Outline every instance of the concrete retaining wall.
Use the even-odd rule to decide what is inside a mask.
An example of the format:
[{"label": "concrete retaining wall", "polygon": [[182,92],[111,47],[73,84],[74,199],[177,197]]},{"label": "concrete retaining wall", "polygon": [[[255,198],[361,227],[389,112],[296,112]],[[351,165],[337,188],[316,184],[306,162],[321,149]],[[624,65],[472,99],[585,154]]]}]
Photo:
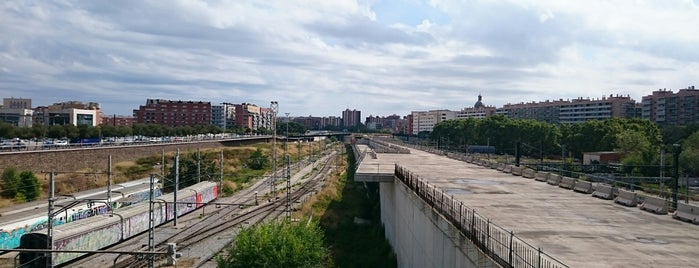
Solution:
[{"label": "concrete retaining wall", "polygon": [[380,183],[381,209],[381,218],[385,228],[386,238],[392,246],[397,257],[398,267],[413,267],[417,268],[432,267],[500,267],[483,253],[457,229],[401,182],[397,181],[393,183]]}]

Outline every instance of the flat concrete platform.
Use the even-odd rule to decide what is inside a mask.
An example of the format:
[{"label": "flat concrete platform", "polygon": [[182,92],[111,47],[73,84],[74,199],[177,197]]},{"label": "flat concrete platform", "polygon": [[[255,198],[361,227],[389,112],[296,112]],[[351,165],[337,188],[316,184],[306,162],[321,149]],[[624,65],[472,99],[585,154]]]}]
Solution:
[{"label": "flat concrete platform", "polygon": [[[636,207],[627,207],[616,204],[612,201],[595,198],[588,194],[578,193],[542,182],[513,175],[487,168],[412,149],[410,154],[378,154],[376,159],[365,158],[358,170],[366,174],[372,173],[386,175],[393,172],[393,166],[397,163],[423,178],[475,210],[479,214],[490,219],[494,223],[513,232],[525,241],[549,254],[570,267],[699,267],[699,226],[673,219],[668,215],[657,215],[643,211]],[[394,183],[401,183],[396,179]]]},{"label": "flat concrete platform", "polygon": [[[384,159],[378,159],[378,153],[376,159],[367,153],[363,158],[358,168],[355,172],[355,180],[363,182],[393,182],[394,176],[395,166],[395,162],[383,163],[382,160]],[[354,146],[356,146],[359,152],[367,152],[372,150],[366,145],[358,144]],[[391,155],[389,154],[380,154],[383,155]]]}]

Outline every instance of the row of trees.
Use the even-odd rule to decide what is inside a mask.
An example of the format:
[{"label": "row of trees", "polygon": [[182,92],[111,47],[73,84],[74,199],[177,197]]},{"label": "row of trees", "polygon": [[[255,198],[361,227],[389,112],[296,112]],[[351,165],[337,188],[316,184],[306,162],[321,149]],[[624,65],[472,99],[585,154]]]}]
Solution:
[{"label": "row of trees", "polygon": [[4,169],[1,177],[2,189],[2,197],[13,199],[18,202],[27,202],[37,200],[41,194],[41,186],[38,179],[32,171],[27,170],[19,172],[15,167],[8,167]]},{"label": "row of trees", "polygon": [[[513,153],[517,142],[523,143],[523,152],[535,155],[541,153],[548,155],[560,155],[563,150],[575,157],[581,157],[583,152],[594,151],[610,151],[630,143],[630,139],[640,139],[639,143],[657,145],[662,145],[662,137],[657,126],[652,121],[637,119],[622,119],[616,118],[603,121],[592,120],[576,124],[552,124],[535,120],[517,120],[498,115],[482,119],[471,118],[456,120],[448,120],[438,123],[430,135],[431,139],[442,146],[464,148],[468,145],[490,145],[505,153]],[[619,135],[624,135],[624,142],[619,142]],[[626,146],[624,150],[634,150],[632,146]]]},{"label": "row of trees", "polygon": [[[210,133],[214,134],[225,133],[248,134],[272,134],[273,130],[262,127],[254,130],[237,126],[228,129],[224,129],[213,125],[185,126],[171,127],[155,124],[135,124],[132,126],[123,126],[101,125],[96,127],[83,125],[79,126],[69,125],[54,125],[48,126],[40,124],[36,124],[31,127],[18,127],[6,122],[0,122],[0,137],[9,139],[17,137],[22,139],[43,138],[68,138],[73,140],[78,139],[104,137],[120,137],[141,135],[142,136],[156,137],[169,136],[184,136]],[[305,133],[307,130],[302,124],[295,122],[281,122],[277,124],[277,135],[284,135],[288,132],[291,136]]]},{"label": "row of trees", "polygon": [[[66,125],[53,125],[49,126],[36,124],[31,127],[18,127],[4,122],[0,122],[0,137],[5,138],[12,138],[16,137],[24,139],[39,138],[62,138],[77,139],[103,137],[120,137],[137,135],[158,137],[163,136],[181,136],[211,133],[216,134],[224,132],[224,129],[213,125],[205,126],[187,126],[169,127],[161,125],[151,124],[136,124],[132,126],[120,126],[102,125],[94,127],[85,125],[75,126],[70,124]],[[246,130],[238,129],[231,129],[226,132],[231,132],[238,131],[242,134]]]},{"label": "row of trees", "polygon": [[[469,145],[487,145],[494,146],[502,153],[514,154],[517,142],[521,143],[521,154],[537,157],[541,155],[582,158],[583,152],[606,151],[619,151],[623,156],[623,164],[630,166],[659,165],[661,150],[672,153],[673,145],[663,143],[663,133],[656,124],[648,120],[615,118],[602,121],[594,120],[587,121],[576,124],[552,124],[534,120],[517,120],[497,115],[482,119],[470,119],[448,120],[438,123],[428,137],[437,145],[447,149],[463,150]],[[672,135],[670,143],[674,143],[686,140],[683,149],[683,159],[687,159],[680,163],[684,170],[696,173],[694,165],[699,159],[691,160],[694,151],[699,149],[699,138],[695,141],[686,136]]]}]

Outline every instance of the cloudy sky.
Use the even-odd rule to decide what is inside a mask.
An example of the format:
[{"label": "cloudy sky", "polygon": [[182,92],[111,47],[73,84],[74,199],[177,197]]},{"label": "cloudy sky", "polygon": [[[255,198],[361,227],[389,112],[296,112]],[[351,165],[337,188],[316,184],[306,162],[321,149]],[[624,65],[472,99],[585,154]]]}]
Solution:
[{"label": "cloudy sky", "polygon": [[3,0],[0,6],[0,96],[32,98],[34,106],[72,100],[100,102],[106,114],[129,115],[149,98],[241,103],[248,102],[267,107],[272,99],[279,102],[280,112],[298,116],[339,116],[345,108],[362,110],[362,116],[399,114],[406,115],[411,111],[435,109],[459,110],[473,105],[480,92],[485,104],[499,107],[503,104],[583,97],[596,98],[611,94],[629,95],[637,101],[659,87],[675,90],[699,83],[699,0],[590,0],[586,1],[526,0],[499,1],[477,0],[384,1],[380,0],[267,0],[263,1],[125,0],[45,1]]}]

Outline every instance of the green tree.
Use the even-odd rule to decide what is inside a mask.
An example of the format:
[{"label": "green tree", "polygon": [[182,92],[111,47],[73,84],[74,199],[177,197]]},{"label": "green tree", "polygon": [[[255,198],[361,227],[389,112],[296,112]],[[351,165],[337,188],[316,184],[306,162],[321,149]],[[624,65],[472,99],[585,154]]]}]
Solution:
[{"label": "green tree", "polygon": [[305,219],[296,223],[287,221],[266,223],[243,230],[237,236],[234,246],[228,248],[226,256],[218,256],[216,260],[219,268],[247,267],[325,267],[332,266],[329,250],[323,246],[323,233],[316,222],[306,223]]},{"label": "green tree", "polygon": [[20,178],[17,169],[13,167],[8,167],[3,170],[2,176],[2,196],[8,198],[14,198],[20,185]]},{"label": "green tree", "polygon": [[48,127],[48,137],[51,138],[62,138],[67,137],[67,134],[63,126],[59,125],[53,125]]},{"label": "green tree", "polygon": [[36,200],[40,197],[41,191],[41,186],[38,179],[32,171],[26,170],[19,173],[19,187],[17,191],[17,195],[22,195],[24,200],[28,202]]},{"label": "green tree", "polygon": [[33,137],[42,138],[46,137],[48,129],[46,125],[40,124],[35,123],[35,124],[32,125],[31,130]]},{"label": "green tree", "polygon": [[7,138],[12,138],[16,135],[14,135],[15,128],[12,124],[4,122],[0,122],[0,137]]},{"label": "green tree", "polygon": [[617,149],[622,155],[626,156],[637,155],[641,155],[647,152],[651,149],[651,145],[646,136],[642,132],[633,130],[619,133],[615,136],[617,137],[616,142],[618,149]]},{"label": "green tree", "polygon": [[[277,134],[280,135],[286,135],[288,130],[288,134],[291,136],[292,135],[298,135],[306,133],[307,130],[305,126],[297,122],[278,122],[276,129],[277,129]],[[287,128],[288,125],[288,129]]]},{"label": "green tree", "polygon": [[263,169],[268,166],[269,162],[269,160],[268,156],[264,155],[259,147],[257,150],[252,153],[247,161],[247,166],[252,169],[255,170],[259,170]]},{"label": "green tree", "polygon": [[680,153],[679,160],[680,167],[688,173],[693,176],[699,175],[699,157],[699,131],[696,131],[686,139],[682,144],[682,152]]},{"label": "green tree", "polygon": [[[199,180],[203,181],[212,179],[213,174],[217,174],[218,168],[215,162],[202,156],[201,160],[198,159],[195,151],[189,154],[181,154],[179,161],[179,189],[181,189],[196,184]],[[170,169],[169,173],[166,175],[166,179],[163,185],[163,190],[169,192],[174,190],[175,176],[175,164]],[[197,161],[201,161],[199,167],[197,165]],[[175,162],[173,158],[173,163]]]},{"label": "green tree", "polygon": [[8,167],[3,171],[2,178],[2,196],[8,198],[12,198],[19,202],[32,201],[37,200],[41,193],[41,187],[38,179],[33,172],[26,170],[19,173],[15,167]]}]

